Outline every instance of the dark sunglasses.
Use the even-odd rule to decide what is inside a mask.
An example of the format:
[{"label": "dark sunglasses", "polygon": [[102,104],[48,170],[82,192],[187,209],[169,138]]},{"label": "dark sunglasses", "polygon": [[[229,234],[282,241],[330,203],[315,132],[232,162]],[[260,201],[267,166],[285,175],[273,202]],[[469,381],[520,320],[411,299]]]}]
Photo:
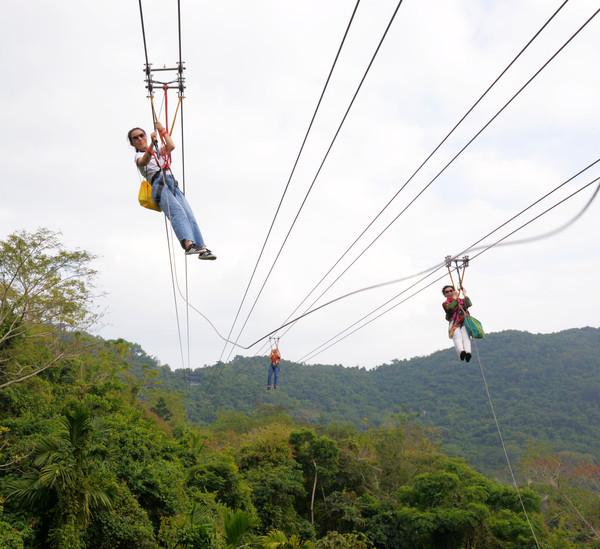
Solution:
[{"label": "dark sunglasses", "polygon": [[145,137],[145,134],[139,134],[137,135],[133,135],[131,136],[132,140],[139,139]]}]

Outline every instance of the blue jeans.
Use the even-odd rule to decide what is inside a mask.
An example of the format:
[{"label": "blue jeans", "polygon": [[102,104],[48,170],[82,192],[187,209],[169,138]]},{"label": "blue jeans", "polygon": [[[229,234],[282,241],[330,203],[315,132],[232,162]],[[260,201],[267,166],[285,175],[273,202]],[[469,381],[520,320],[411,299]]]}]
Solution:
[{"label": "blue jeans", "polygon": [[[152,188],[152,194],[154,199],[168,218],[179,241],[185,240],[189,240],[198,246],[204,246],[204,241],[200,229],[190,206],[185,197],[178,187],[175,187],[175,180],[171,174],[165,174],[166,185],[162,185],[162,176],[158,176],[154,181]],[[160,197],[160,203],[157,199],[158,191],[161,186],[162,190]]]},{"label": "blue jeans", "polygon": [[271,364],[269,368],[268,377],[268,386],[271,386],[271,384],[274,377],[274,382],[273,387],[277,387],[279,375],[279,366],[277,365]]}]

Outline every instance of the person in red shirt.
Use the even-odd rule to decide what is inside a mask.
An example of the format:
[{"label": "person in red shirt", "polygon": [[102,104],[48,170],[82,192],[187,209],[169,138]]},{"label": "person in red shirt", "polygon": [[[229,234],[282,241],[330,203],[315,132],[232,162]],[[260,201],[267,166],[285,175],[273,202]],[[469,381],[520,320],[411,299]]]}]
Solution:
[{"label": "person in red shirt", "polygon": [[279,350],[276,345],[271,351],[270,358],[271,363],[269,368],[268,377],[268,382],[267,389],[269,390],[272,388],[277,390],[277,386],[279,377],[279,364],[281,359],[281,355]]}]

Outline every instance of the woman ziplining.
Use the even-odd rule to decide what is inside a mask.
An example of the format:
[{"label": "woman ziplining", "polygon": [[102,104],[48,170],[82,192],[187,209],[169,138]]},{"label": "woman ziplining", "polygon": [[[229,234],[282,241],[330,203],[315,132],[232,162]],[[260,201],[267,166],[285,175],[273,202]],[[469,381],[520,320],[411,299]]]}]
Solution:
[{"label": "woman ziplining", "polygon": [[[471,316],[468,309],[473,305],[463,286],[465,271],[469,264],[469,255],[462,258],[447,256],[445,261],[452,284],[443,286],[442,291],[445,299],[442,305],[445,312],[445,319],[449,322],[448,335],[453,341],[457,355],[461,361],[470,362],[472,355],[471,338],[483,338],[485,334],[480,322]],[[458,278],[458,290],[455,286],[451,266],[454,261],[454,269]],[[461,292],[463,297],[460,297]]]},{"label": "woman ziplining", "polygon": [[[170,133],[156,120],[155,125],[156,130],[151,133],[151,143],[148,144],[146,132],[142,128],[136,127],[130,130],[127,135],[130,145],[135,148],[135,162],[140,173],[151,186],[152,199],[158,208],[163,211],[171,223],[173,229],[186,255],[197,254],[200,260],[215,260],[216,256],[206,247],[200,229],[190,205],[181,190],[170,169],[170,153],[176,148]],[[163,145],[158,148],[158,135],[161,139]]]},{"label": "woman ziplining", "polygon": [[461,361],[469,362],[472,356],[471,351],[471,343],[470,338],[464,323],[468,308],[473,305],[464,288],[461,288],[464,298],[460,298],[460,292],[450,285],[445,285],[442,290],[445,300],[442,304],[444,310],[446,314],[445,317],[449,324],[449,336],[453,341],[457,354]]}]

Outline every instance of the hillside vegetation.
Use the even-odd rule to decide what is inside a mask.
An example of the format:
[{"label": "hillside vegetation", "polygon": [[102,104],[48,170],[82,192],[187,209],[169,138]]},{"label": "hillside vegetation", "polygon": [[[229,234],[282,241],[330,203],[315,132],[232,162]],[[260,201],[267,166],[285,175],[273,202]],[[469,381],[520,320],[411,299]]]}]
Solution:
[{"label": "hillside vegetation", "polygon": [[[263,392],[242,411],[220,409],[209,426],[189,422],[186,407],[199,418],[206,405],[198,396],[205,390],[235,408],[231,390],[218,394],[218,385],[238,369],[251,377],[251,368],[241,368],[245,359],[195,374],[216,376],[205,384],[189,387],[186,376],[157,365],[139,346],[122,340],[106,341],[86,333],[94,318],[91,291],[94,276],[88,253],[63,249],[56,235],[43,230],[33,234],[17,233],[0,243],[0,547],[8,549],[203,549],[255,548],[274,549],[531,548],[538,539],[541,547],[598,548],[600,468],[592,457],[533,446],[518,466],[528,485],[516,489],[477,472],[462,459],[448,455],[438,444],[436,432],[407,413],[390,413],[355,427],[347,422],[326,422],[327,414],[339,414],[335,400],[324,402],[311,414],[308,397],[295,399],[304,417],[289,415],[275,399],[291,399],[284,390],[271,395],[272,403],[261,403]],[[383,394],[373,379],[382,373],[354,370],[349,375],[364,378],[366,391]],[[322,368],[334,387],[342,388],[339,368]],[[405,369],[402,363],[380,368],[383,373]],[[263,364],[253,363],[257,376],[264,374]],[[299,382],[307,369],[295,366]],[[286,373],[286,387],[291,387],[291,366]]]},{"label": "hillside vegetation", "polygon": [[[459,362],[451,349],[427,356],[384,364],[372,370],[326,365],[302,365],[282,360],[280,390],[271,393],[265,390],[268,359],[236,357],[232,362],[196,370],[189,374],[162,369],[161,374],[166,385],[184,390],[188,381],[187,406],[190,420],[203,424],[212,423],[222,409],[250,412],[263,402],[279,406],[299,420],[317,424],[336,422],[349,423],[359,428],[382,425],[394,414],[408,414],[427,426],[435,426],[447,451],[462,456],[486,472],[495,472],[504,468],[504,458],[489,406],[476,356],[470,363]],[[477,344],[490,391],[511,455],[522,458],[531,444],[543,444],[557,451],[568,451],[600,457],[600,328],[582,328],[545,335],[513,331],[492,334]],[[150,365],[153,361],[142,353],[138,359]]]}]

